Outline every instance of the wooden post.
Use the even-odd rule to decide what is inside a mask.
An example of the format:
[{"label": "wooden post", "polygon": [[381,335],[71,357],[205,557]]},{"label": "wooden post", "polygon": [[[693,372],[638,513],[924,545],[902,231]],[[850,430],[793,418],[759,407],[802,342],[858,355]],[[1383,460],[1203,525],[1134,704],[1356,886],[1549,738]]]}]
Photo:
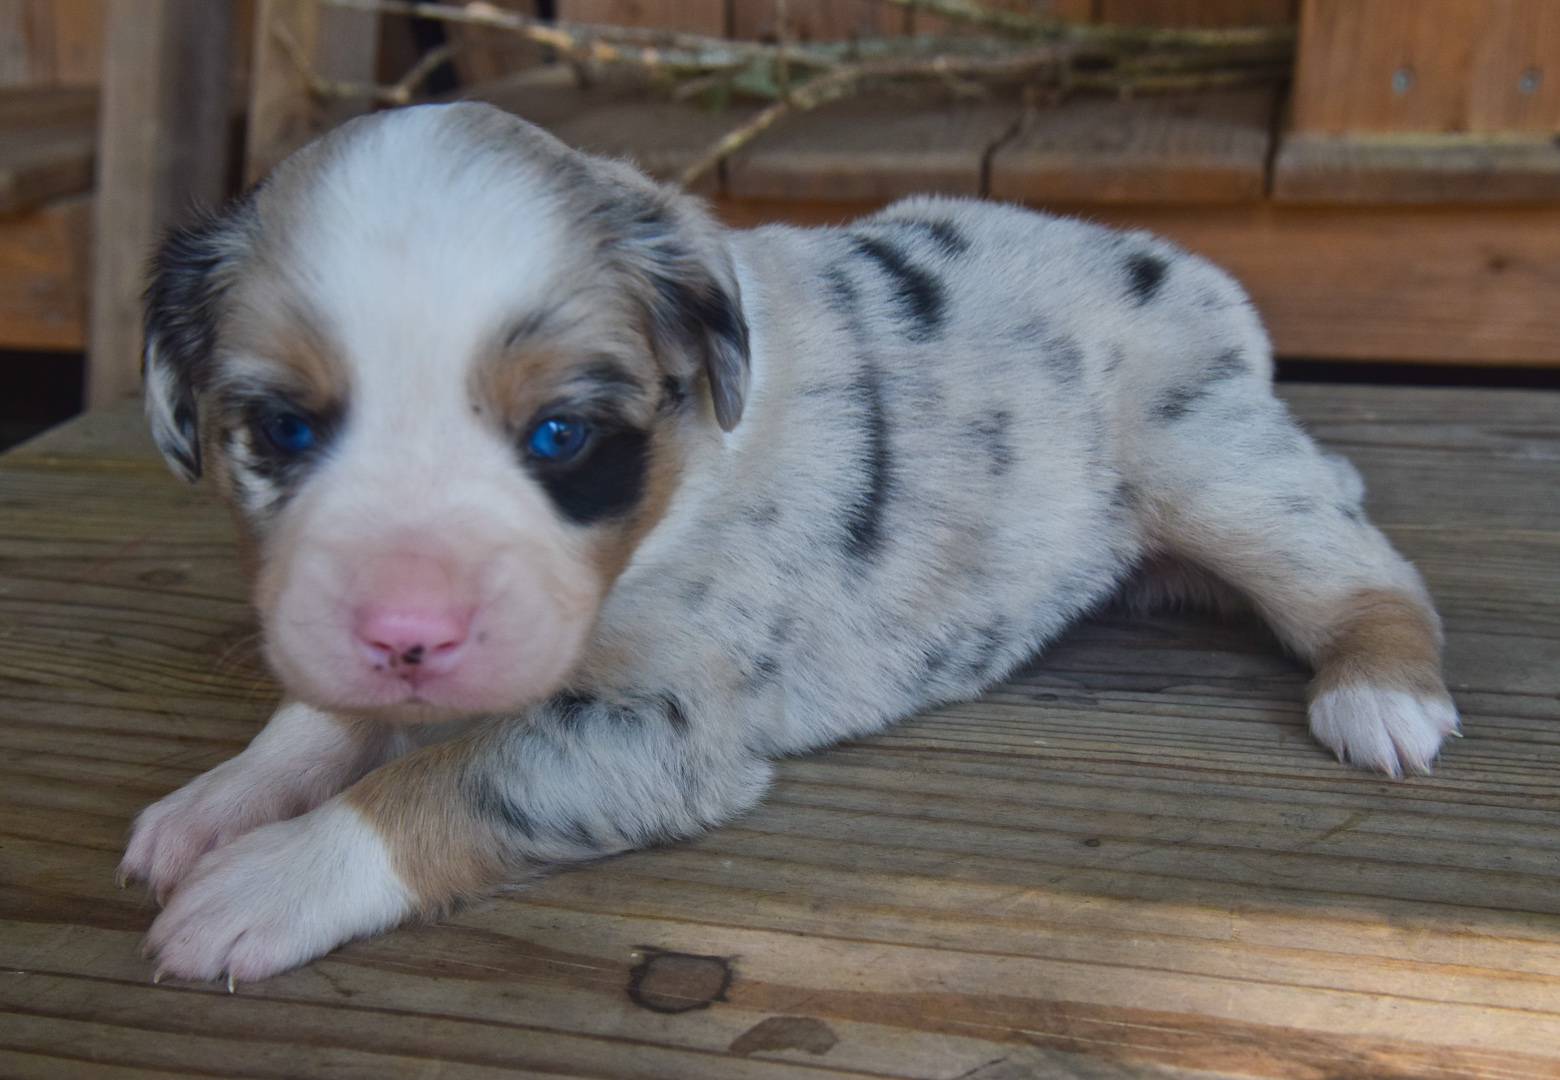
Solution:
[{"label": "wooden post", "polygon": [[200,209],[216,209],[225,193],[231,5],[204,0],[112,0],[107,26],[94,219],[94,260],[88,357],[87,404],[91,409],[111,405],[138,390],[141,341],[141,300],[147,259],[162,234]]},{"label": "wooden post", "polygon": [[311,79],[368,87],[374,82],[378,37],[378,17],[370,12],[323,7],[310,0],[261,0],[256,16],[248,134],[244,169],[246,185],[258,181],[287,154],[325,131],[374,107],[370,97],[319,96],[311,85]]}]

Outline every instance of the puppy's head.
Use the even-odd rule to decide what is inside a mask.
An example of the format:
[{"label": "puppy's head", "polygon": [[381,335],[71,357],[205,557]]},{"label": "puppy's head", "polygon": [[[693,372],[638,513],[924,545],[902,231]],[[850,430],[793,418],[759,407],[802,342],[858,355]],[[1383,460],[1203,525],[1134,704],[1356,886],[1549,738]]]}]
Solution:
[{"label": "puppy's head", "polygon": [[287,159],[261,188],[229,213],[171,237],[156,258],[146,299],[145,402],[157,442],[173,469],[191,481],[209,470],[228,496],[248,538],[268,658],[291,692],[321,707],[426,720],[512,708],[556,690],[577,660],[608,588],[669,502],[688,449],[740,419],[748,373],[747,333],[730,258],[719,230],[696,204],[623,166],[578,155],[534,127],[481,104],[406,109],[353,122]]}]

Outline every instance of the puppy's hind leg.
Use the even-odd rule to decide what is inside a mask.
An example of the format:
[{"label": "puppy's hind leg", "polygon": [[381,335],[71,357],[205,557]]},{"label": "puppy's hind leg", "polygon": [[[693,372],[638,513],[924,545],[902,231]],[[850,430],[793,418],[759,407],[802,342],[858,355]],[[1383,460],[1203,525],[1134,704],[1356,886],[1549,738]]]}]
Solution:
[{"label": "puppy's hind leg", "polygon": [[1309,689],[1309,724],[1314,736],[1346,762],[1393,775],[1427,772],[1445,737],[1457,732],[1458,716],[1441,674],[1441,625],[1419,575],[1360,510],[1364,487],[1350,464],[1321,450],[1294,426],[1286,411],[1253,376],[1245,389],[1234,386],[1199,403],[1196,417],[1172,410],[1174,423],[1158,415],[1150,452],[1142,455],[1140,501],[1150,538],[1167,554],[1202,566],[1243,593],[1289,647],[1316,672]]}]

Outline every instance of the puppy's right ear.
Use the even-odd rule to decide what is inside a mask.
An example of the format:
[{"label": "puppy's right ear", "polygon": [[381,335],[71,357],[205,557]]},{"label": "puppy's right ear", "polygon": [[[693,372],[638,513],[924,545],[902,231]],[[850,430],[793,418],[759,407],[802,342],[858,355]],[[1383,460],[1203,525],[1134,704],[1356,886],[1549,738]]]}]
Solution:
[{"label": "puppy's right ear", "polygon": [[247,236],[248,206],[242,206],[227,215],[205,219],[168,236],[152,261],[149,282],[144,295],[144,346],[142,364],[145,409],[156,444],[173,471],[191,483],[202,475],[198,396],[209,378],[221,300]]}]

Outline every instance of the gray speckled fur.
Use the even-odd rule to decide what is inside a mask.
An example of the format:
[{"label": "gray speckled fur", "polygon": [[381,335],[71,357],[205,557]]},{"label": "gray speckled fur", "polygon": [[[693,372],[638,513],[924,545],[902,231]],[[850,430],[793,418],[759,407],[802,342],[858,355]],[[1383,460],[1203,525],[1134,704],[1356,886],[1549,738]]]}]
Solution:
[{"label": "gray speckled fur", "polygon": [[[430,819],[465,816],[464,842],[497,849],[511,882],[539,867],[692,834],[754,805],[768,781],[771,759],[866,733],[932,704],[974,696],[1126,584],[1144,598],[1241,596],[1306,660],[1328,647],[1354,596],[1391,593],[1438,626],[1420,578],[1363,515],[1359,475],[1304,436],[1272,393],[1270,344],[1241,288],[1211,264],[1155,238],[970,200],[912,199],[845,228],[724,231],[692,200],[657,187],[625,165],[582,156],[521,121],[470,105],[400,111],[353,124],[299,155],[243,211],[168,249],[160,279],[168,296],[204,298],[181,323],[153,304],[148,326],[149,415],[176,468],[191,476],[201,461],[180,403],[215,392],[209,348],[223,334],[223,290],[252,271],[233,266],[265,231],[328,247],[339,230],[318,224],[326,208],[361,231],[438,201],[454,246],[487,220],[455,198],[532,200],[568,241],[542,267],[552,304],[520,325],[564,324],[576,353],[601,340],[681,368],[659,372],[681,387],[670,411],[683,461],[676,491],[613,585],[563,693],[513,714],[482,718],[428,758],[458,805]],[[1316,730],[1338,752],[1387,771],[1425,767],[1456,718],[1446,694],[1365,683],[1341,690]],[[206,819],[245,818],[212,796],[174,796],[163,818],[194,838],[212,834]],[[401,736],[368,746],[346,740],[328,796],[407,748]],[[273,962],[272,969],[374,926],[344,913],[328,933]],[[379,182],[406,165],[449,160],[449,174],[422,167],[433,194]],[[239,766],[225,766],[259,792],[290,784],[288,768]],[[385,835],[388,848],[436,861],[446,855],[415,838]],[[329,713],[282,710],[300,730],[328,730]],[[326,203],[330,191],[360,188],[373,199]],[[752,363],[744,363],[738,304],[746,320]],[[144,876],[157,859],[136,855],[126,865]],[[421,895],[422,910],[436,910],[454,897]],[[691,331],[680,304],[707,319]],[[371,355],[360,376],[385,375]],[[647,333],[636,311],[662,320]]]}]

